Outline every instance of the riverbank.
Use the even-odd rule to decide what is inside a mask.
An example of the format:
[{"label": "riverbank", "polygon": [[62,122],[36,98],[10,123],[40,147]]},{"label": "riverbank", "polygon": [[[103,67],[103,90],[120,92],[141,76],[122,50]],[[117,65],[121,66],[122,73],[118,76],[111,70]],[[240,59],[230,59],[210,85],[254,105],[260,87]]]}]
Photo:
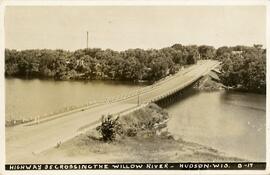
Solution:
[{"label": "riverbank", "polygon": [[202,91],[215,91],[225,89],[226,87],[220,82],[219,75],[213,71],[210,71],[209,74],[206,75],[197,82],[193,87],[195,89]]},{"label": "riverbank", "polygon": [[[261,91],[257,89],[249,89],[240,84],[234,86],[224,85],[227,84],[223,82],[224,80],[224,73],[218,72],[217,72],[214,70],[213,70],[203,77],[195,84],[193,88],[194,88],[201,91],[216,91],[226,89],[226,91],[238,92],[245,93],[264,94],[265,96],[266,92],[266,89]],[[219,66],[218,69],[221,69],[221,66]]]},{"label": "riverbank", "polygon": [[145,108],[135,111],[130,114],[120,117],[120,121],[123,133],[117,136],[115,142],[106,142],[102,141],[101,137],[97,130],[93,129],[55,147],[35,156],[35,160],[31,159],[28,163],[34,162],[47,163],[45,162],[56,163],[86,163],[96,162],[104,163],[115,162],[113,163],[122,162],[183,162],[190,161],[194,162],[199,161],[245,161],[239,158],[230,156],[213,148],[202,145],[198,143],[190,142],[183,140],[180,138],[176,138],[168,132],[167,123],[169,116],[167,112],[153,103]]}]

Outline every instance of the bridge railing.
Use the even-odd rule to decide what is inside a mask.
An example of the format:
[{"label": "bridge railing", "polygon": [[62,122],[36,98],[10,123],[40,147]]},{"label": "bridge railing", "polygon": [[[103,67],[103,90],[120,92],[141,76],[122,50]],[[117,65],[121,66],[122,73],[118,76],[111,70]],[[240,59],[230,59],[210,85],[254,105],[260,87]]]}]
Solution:
[{"label": "bridge railing", "polygon": [[146,101],[146,103],[156,102],[157,101],[163,99],[161,98],[166,98],[166,97],[179,91],[190,85],[199,79],[204,76],[211,70],[217,66],[220,65],[220,62],[218,62],[211,67],[206,70],[201,74],[196,76],[183,84],[182,84],[179,86],[175,88],[174,88],[168,92],[166,92],[155,97],[150,100]]}]

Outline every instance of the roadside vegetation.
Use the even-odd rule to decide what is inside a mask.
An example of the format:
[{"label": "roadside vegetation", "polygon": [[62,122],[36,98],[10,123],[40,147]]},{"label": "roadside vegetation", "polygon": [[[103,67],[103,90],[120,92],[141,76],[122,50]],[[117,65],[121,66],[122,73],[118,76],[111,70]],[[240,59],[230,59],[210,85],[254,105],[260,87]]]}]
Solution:
[{"label": "roadside vegetation", "polygon": [[146,50],[140,49],[131,49],[119,52],[108,49],[104,50],[97,48],[80,49],[73,52],[62,50],[36,49],[19,51],[7,49],[5,51],[5,73],[6,77],[34,78],[46,78],[58,80],[108,80],[131,81],[138,82],[142,81],[153,82],[161,79],[180,70],[184,66],[194,64],[199,60],[212,59],[222,61],[220,79],[221,83],[228,88],[251,92],[266,93],[266,50],[260,45],[249,46],[221,47],[217,49],[211,46],[204,45],[198,46],[194,45],[184,46],[180,44],[176,44],[172,46],[160,49],[150,49]]},{"label": "roadside vegetation", "polygon": [[106,142],[110,142],[115,140],[118,133],[119,135],[121,131],[121,123],[117,120],[119,120],[119,115],[118,117],[114,119],[112,115],[107,115],[109,116],[102,116],[101,125],[96,128],[97,130],[101,135],[101,139]]},{"label": "roadside vegetation", "polygon": [[166,135],[169,133],[166,130],[164,133],[164,128],[166,128],[169,117],[168,113],[161,108],[155,104],[150,104],[145,107],[128,114],[121,116],[114,116],[112,115],[102,116],[101,123],[96,129],[100,135],[96,138],[105,142],[109,142],[119,140],[118,138],[134,137],[139,135],[145,137],[145,135],[154,135],[158,134]]}]

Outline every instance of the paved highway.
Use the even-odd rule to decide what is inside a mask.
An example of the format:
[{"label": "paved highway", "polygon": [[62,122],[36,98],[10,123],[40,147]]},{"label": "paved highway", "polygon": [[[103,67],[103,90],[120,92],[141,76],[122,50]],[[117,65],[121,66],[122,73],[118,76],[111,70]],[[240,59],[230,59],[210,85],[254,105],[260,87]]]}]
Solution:
[{"label": "paved highway", "polygon": [[124,98],[119,98],[110,103],[99,105],[75,112],[69,114],[63,115],[60,117],[37,124],[27,125],[19,125],[14,127],[6,128],[6,163],[24,163],[25,159],[40,153],[45,150],[54,146],[59,142],[63,142],[79,134],[92,127],[96,126],[98,122],[103,114],[111,114],[118,113],[122,111],[126,111],[138,107],[138,92],[139,94],[140,104],[145,104],[166,95],[176,89],[180,89],[195,81],[200,77],[206,74],[219,63],[215,61],[206,60],[200,61],[195,65],[193,65],[179,72],[173,76],[170,76],[150,86],[143,88],[137,92],[130,95]]}]

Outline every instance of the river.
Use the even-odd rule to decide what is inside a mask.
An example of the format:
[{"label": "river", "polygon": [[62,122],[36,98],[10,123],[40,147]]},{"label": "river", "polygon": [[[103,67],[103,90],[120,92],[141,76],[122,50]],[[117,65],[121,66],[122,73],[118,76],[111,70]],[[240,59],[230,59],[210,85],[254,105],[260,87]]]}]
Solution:
[{"label": "river", "polygon": [[27,80],[13,78],[11,79],[5,79],[6,93],[6,120],[15,119],[20,119],[24,118],[26,119],[33,118],[33,116],[42,116],[50,113],[57,112],[68,107],[82,105],[88,103],[89,101],[100,100],[112,97],[130,92],[142,87],[144,85],[135,85],[137,84],[109,81],[64,81],[42,80],[37,79]]},{"label": "river", "polygon": [[[253,161],[265,161],[266,137],[265,131],[266,117],[266,96],[257,94],[230,92],[223,91],[205,92],[192,89],[186,91],[179,101],[166,108],[171,116],[168,125],[169,131],[174,135],[183,139],[207,145],[234,156],[247,159]],[[96,81],[85,82],[77,81],[63,81],[41,80],[35,79],[31,80],[13,79],[5,79],[6,93],[6,120],[26,118],[56,111],[69,106],[77,106],[88,102],[88,101],[101,99],[127,93],[142,87],[144,85],[138,85],[127,83]]]},{"label": "river", "polygon": [[219,91],[209,92],[203,92],[193,89],[189,89],[180,100],[167,108],[168,111],[171,118],[168,124],[169,131],[174,135],[185,140],[191,141],[212,147],[229,154],[229,155],[253,161],[265,161],[266,159],[266,96],[257,94],[234,92]]}]

